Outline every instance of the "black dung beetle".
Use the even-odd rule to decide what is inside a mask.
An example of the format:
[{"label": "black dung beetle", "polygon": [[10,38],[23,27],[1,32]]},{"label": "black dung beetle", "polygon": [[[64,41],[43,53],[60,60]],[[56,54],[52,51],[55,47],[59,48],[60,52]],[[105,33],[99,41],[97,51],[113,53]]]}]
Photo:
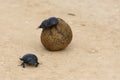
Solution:
[{"label": "black dung beetle", "polygon": [[39,27],[37,28],[43,28],[43,30],[47,28],[48,28],[52,29],[50,28],[55,27],[57,30],[58,18],[54,17],[51,17],[43,21]]},{"label": "black dung beetle", "polygon": [[37,56],[36,56],[33,54],[29,54],[31,53],[25,55],[21,58],[19,59],[24,62],[20,65],[24,67],[22,68],[25,68],[25,64],[32,65],[34,65],[36,68],[39,64],[38,60]]}]

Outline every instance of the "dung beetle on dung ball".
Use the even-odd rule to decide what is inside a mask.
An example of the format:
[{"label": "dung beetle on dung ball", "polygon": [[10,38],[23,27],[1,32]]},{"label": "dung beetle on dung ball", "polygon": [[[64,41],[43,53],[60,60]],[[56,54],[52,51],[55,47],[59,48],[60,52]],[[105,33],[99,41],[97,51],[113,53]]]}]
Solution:
[{"label": "dung beetle on dung ball", "polygon": [[31,55],[30,53],[25,55],[21,58],[19,59],[22,61],[23,61],[21,65],[24,69],[25,68],[25,64],[30,65],[34,65],[36,68],[39,64],[38,59],[36,55],[32,54]]},{"label": "dung beetle on dung ball", "polygon": [[52,29],[54,26],[57,30],[58,18],[54,17],[51,17],[43,21],[42,22],[40,26],[37,28],[42,28],[43,30],[43,31],[48,28]]}]

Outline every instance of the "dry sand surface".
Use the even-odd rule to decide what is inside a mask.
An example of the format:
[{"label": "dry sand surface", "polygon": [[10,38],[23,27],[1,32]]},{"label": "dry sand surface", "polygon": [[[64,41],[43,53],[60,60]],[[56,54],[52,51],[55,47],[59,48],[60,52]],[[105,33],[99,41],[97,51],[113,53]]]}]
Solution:
[{"label": "dry sand surface", "polygon": [[[0,55],[1,53],[0,60],[0,80],[120,80],[120,0],[0,0]],[[39,25],[43,19],[50,17],[50,16],[54,16],[59,17],[63,19],[71,26],[73,33],[73,39],[71,43],[65,50],[52,52],[45,49],[42,45],[40,41],[40,35],[42,30],[35,30]],[[19,66],[22,62],[18,59],[28,52],[33,53],[37,55],[42,65],[36,68],[27,66],[25,69]],[[76,15],[69,15],[67,14],[72,13]]]}]

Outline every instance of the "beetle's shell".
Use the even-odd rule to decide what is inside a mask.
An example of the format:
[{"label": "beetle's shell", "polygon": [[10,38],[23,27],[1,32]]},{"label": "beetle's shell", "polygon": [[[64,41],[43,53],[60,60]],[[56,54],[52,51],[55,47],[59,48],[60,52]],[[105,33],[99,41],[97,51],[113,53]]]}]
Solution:
[{"label": "beetle's shell", "polygon": [[48,26],[51,26],[59,24],[58,23],[58,19],[55,17],[50,17],[48,20]]},{"label": "beetle's shell", "polygon": [[[23,56],[22,59],[25,63],[29,64],[29,62],[28,62],[31,57],[32,60],[32,64],[33,64],[37,63],[38,59],[37,58],[34,54],[27,54]],[[31,62],[31,61],[30,60],[30,62]]]},{"label": "beetle's shell", "polygon": [[45,48],[52,51],[55,51],[64,49],[68,46],[72,39],[73,34],[72,33],[70,26],[63,20],[59,18],[58,17],[58,22],[57,29],[54,27],[51,29],[48,28],[43,31],[42,30],[41,37],[41,41]]}]

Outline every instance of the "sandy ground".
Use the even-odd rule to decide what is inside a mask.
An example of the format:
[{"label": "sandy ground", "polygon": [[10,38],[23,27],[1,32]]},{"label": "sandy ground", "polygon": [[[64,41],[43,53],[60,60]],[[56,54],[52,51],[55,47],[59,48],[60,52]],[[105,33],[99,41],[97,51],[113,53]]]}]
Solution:
[{"label": "sandy ground", "polygon": [[[1,53],[0,60],[0,80],[120,80],[120,0],[63,0],[65,1],[59,0],[0,0],[0,55]],[[52,16],[60,17],[65,20],[71,27],[74,35],[73,39],[71,43],[65,50],[59,51],[54,52],[48,51],[43,47],[40,41],[40,35],[42,30],[36,30],[37,26],[39,26],[42,20]],[[21,57],[25,54],[30,52],[37,55],[42,65],[36,68],[27,66],[25,69],[20,66],[21,62],[19,59]],[[72,13],[76,15],[74,16],[67,14]]]}]

